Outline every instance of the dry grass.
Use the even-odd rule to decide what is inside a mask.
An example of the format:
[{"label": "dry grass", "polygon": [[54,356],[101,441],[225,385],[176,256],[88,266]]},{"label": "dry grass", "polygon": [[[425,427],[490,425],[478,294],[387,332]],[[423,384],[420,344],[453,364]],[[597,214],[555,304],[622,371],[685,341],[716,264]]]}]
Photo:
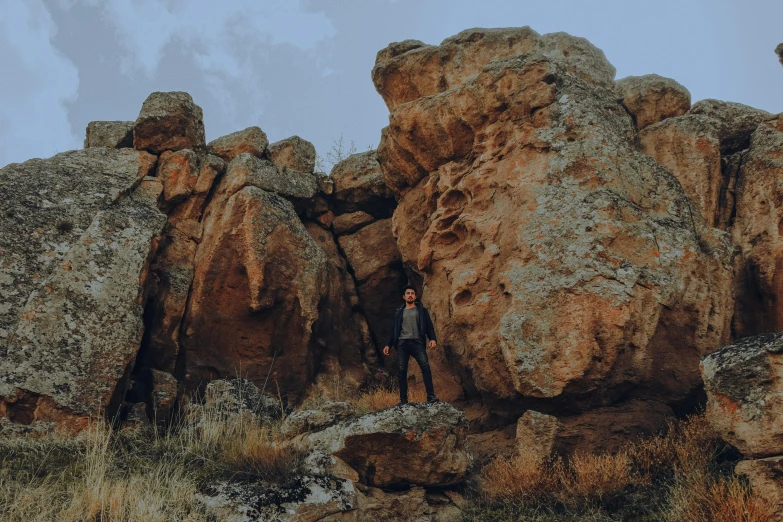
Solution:
[{"label": "dry grass", "polygon": [[97,522],[203,521],[209,518],[203,505],[197,501],[196,493],[208,485],[222,480],[262,482],[269,484],[284,484],[299,474],[304,455],[303,449],[285,445],[276,424],[262,424],[250,416],[233,416],[220,412],[197,409],[188,419],[165,433],[157,433],[151,429],[132,432],[115,432],[103,422],[96,422],[76,439],[54,433],[37,439],[23,437],[0,439],[0,511],[3,521],[14,522],[88,521]]},{"label": "dry grass", "polygon": [[721,446],[704,418],[696,416],[670,425],[666,435],[642,440],[615,454],[576,454],[566,461],[557,457],[542,460],[523,455],[497,459],[483,469],[478,480],[477,508],[467,511],[466,520],[539,520],[653,520],[667,522],[763,522],[769,520],[774,507],[754,495],[747,485],[718,466],[717,461]]},{"label": "dry grass", "polygon": [[[400,400],[399,391],[395,388],[378,387],[368,391],[351,400],[352,403],[359,412],[368,412],[379,411],[396,406]],[[409,402],[426,402],[426,392],[421,386],[410,386],[408,392]]]}]

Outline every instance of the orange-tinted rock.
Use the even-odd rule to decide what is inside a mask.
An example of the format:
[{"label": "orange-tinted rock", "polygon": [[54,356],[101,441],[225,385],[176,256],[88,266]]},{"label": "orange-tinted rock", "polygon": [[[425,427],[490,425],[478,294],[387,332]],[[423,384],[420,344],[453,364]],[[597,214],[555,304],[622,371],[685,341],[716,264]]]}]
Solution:
[{"label": "orange-tinted rock", "polygon": [[166,150],[175,151],[183,149],[203,150],[205,146],[203,115],[201,108],[194,103],[190,95],[184,92],[153,92],[145,101],[133,128],[133,147],[139,150],[147,150],[157,155]]},{"label": "orange-tinted rock", "polygon": [[402,289],[408,281],[401,268],[400,254],[392,232],[390,219],[377,221],[366,226],[354,234],[339,236],[338,241],[355,276],[362,307],[377,344],[380,348],[385,343],[395,309],[402,303]]},{"label": "orange-tinted rock", "polygon": [[315,242],[323,251],[327,257],[326,276],[326,295],[321,305],[319,320],[315,332],[321,351],[321,359],[319,359],[318,378],[327,388],[334,379],[339,379],[349,388],[358,390],[362,386],[367,385],[370,374],[365,362],[375,363],[377,358],[374,345],[368,335],[366,321],[362,316],[354,313],[353,304],[356,300],[355,282],[348,271],[345,259],[339,252],[333,236],[330,232],[311,222],[305,222],[305,228]]},{"label": "orange-tinted rock", "polygon": [[780,522],[783,518],[783,457],[779,456],[765,459],[747,460],[739,462],[735,467],[735,473],[744,476],[748,481],[755,496],[760,498],[771,504],[774,514],[768,522]]},{"label": "orange-tinted rock", "polygon": [[642,150],[677,177],[690,200],[694,203],[701,213],[708,226],[715,226],[721,212],[719,206],[721,190],[724,181],[721,166],[721,152],[719,136],[712,120],[704,116],[689,115],[669,119],[648,127],[640,133]]},{"label": "orange-tinted rock", "polygon": [[313,144],[297,136],[292,136],[269,145],[269,155],[273,163],[280,167],[306,173],[313,173],[315,167],[316,151]]},{"label": "orange-tinted rock", "polygon": [[247,153],[257,157],[261,157],[267,149],[268,143],[268,139],[263,130],[256,126],[254,126],[230,134],[219,138],[210,142],[207,146],[210,153],[220,157],[228,163],[241,153]]},{"label": "orange-tinted rock", "polygon": [[488,61],[428,92],[396,82],[396,76],[378,79],[384,70],[417,70],[417,78],[442,77],[442,63],[420,61],[421,47],[388,58],[382,51],[374,73],[376,85],[392,110],[377,153],[385,180],[401,198],[393,216],[394,230],[405,265],[424,279],[423,300],[433,314],[441,346],[431,357],[438,393],[448,400],[479,396],[488,409],[524,398],[578,397],[575,407],[592,407],[590,400],[608,401],[626,396],[629,388],[639,387],[641,396],[665,403],[683,399],[701,384],[697,364],[702,355],[728,340],[732,303],[731,272],[725,235],[703,226],[675,177],[635,148],[635,126],[613,92],[613,69],[598,50],[582,40],[560,34],[542,36],[533,53],[512,52],[514,59]]},{"label": "orange-tinted rock", "polygon": [[159,423],[165,423],[169,418],[177,400],[178,388],[178,381],[169,373],[164,372],[152,369],[150,370],[151,382],[151,411],[152,419]]},{"label": "orange-tinted rock", "polygon": [[702,361],[701,370],[708,399],[706,413],[708,421],[722,438],[736,447],[747,457],[765,457],[783,454],[783,333],[746,337],[707,356]]},{"label": "orange-tinted rock", "polygon": [[388,218],[396,205],[393,194],[384,181],[382,172],[378,163],[376,150],[352,155],[334,166],[331,172],[331,178],[334,184],[334,202],[338,213],[364,211],[378,218]]},{"label": "orange-tinted rock", "polygon": [[736,188],[736,214],[732,231],[733,240],[740,250],[736,263],[737,308],[734,320],[734,328],[738,336],[783,330],[783,231],[779,225],[783,220],[783,187],[780,182],[783,174],[783,117],[761,123],[752,136],[750,147],[744,157]]},{"label": "orange-tinted rock", "polygon": [[751,134],[762,122],[775,118],[771,113],[738,103],[721,101],[712,99],[705,99],[694,104],[687,113],[709,117],[712,120],[721,143],[721,150],[726,154],[748,148]]},{"label": "orange-tinted rock", "polygon": [[337,235],[350,234],[371,223],[374,221],[373,216],[365,212],[358,211],[353,213],[343,214],[335,217],[332,224],[334,232]]},{"label": "orange-tinted rock", "polygon": [[192,192],[198,180],[199,172],[198,167],[199,159],[195,152],[187,148],[176,152],[167,151],[161,154],[157,171],[157,176],[163,183],[163,193],[165,201],[170,204],[183,200]]},{"label": "orange-tinted rock", "polygon": [[224,161],[217,156],[209,154],[201,158],[197,179],[188,197],[169,211],[169,223],[177,224],[188,221],[200,221],[211,189],[218,178],[224,171],[226,166]]},{"label": "orange-tinted rock", "polygon": [[652,124],[657,123],[665,119],[682,115],[687,112],[691,104],[691,96],[687,89],[674,80],[654,74],[640,76],[630,76],[617,81],[616,87],[622,103],[633,116],[637,127],[640,130]]},{"label": "orange-tinted rock", "polygon": [[190,388],[216,378],[241,376],[261,385],[269,374],[276,375],[282,392],[295,402],[317,370],[317,354],[324,349],[313,336],[313,328],[320,315],[319,305],[327,294],[327,256],[313,240],[297,216],[291,203],[277,195],[253,186],[246,186],[226,199],[215,199],[204,220],[204,233],[197,253],[194,280],[180,340],[185,349],[186,382]]}]

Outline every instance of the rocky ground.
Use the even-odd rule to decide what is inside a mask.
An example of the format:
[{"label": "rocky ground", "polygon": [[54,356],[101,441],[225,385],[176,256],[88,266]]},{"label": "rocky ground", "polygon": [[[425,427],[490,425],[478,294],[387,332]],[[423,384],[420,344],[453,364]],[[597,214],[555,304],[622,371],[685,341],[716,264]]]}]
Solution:
[{"label": "rocky ground", "polygon": [[[119,427],[152,425],[163,431],[178,423],[199,396],[215,396],[217,383],[239,376],[253,386],[254,401],[288,416],[278,429],[309,452],[294,495],[243,488],[230,481],[196,488],[208,507],[267,518],[260,506],[290,504],[298,519],[337,520],[389,513],[411,504],[411,521],[457,516],[456,486],[481,467],[518,456],[571,459],[580,454],[619,455],[637,441],[666,432],[672,421],[704,408],[719,437],[743,454],[739,472],[770,502],[781,503],[777,344],[783,321],[781,304],[783,116],[716,99],[692,103],[689,91],[675,81],[652,74],[615,80],[615,69],[591,42],[563,33],[539,34],[529,28],[469,29],[434,46],[411,40],[393,43],[378,53],[371,79],[391,113],[377,150],[348,157],[327,174],[315,172],[316,149],[298,135],[270,144],[261,127],[251,127],[206,143],[202,111],[186,92],[152,93],[134,122],[92,122],[83,149],[0,168],[0,426],[5,434],[91,433],[97,415]],[[394,379],[394,366],[380,354],[404,283],[417,284],[439,332],[439,347],[430,354],[437,391],[448,404],[359,415],[340,399],[386,390]],[[752,504],[744,482],[737,497]],[[408,459],[381,448],[398,448]]]}]

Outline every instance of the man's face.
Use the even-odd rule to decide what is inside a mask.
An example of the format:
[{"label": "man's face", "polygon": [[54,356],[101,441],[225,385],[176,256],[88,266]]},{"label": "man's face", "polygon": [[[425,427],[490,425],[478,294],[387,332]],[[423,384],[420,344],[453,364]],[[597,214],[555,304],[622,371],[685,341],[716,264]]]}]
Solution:
[{"label": "man's face", "polygon": [[406,303],[414,303],[416,299],[416,293],[415,291],[411,289],[407,289],[404,294],[404,299]]}]

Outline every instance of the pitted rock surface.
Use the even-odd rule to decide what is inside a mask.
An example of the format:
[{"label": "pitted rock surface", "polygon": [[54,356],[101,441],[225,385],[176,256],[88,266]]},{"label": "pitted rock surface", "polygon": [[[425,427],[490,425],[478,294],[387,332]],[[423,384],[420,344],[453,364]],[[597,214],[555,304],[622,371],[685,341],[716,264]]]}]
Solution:
[{"label": "pitted rock surface", "polygon": [[[392,110],[377,152],[385,180],[401,198],[393,218],[393,229],[405,265],[424,279],[423,300],[435,317],[441,347],[430,355],[437,388],[447,400],[479,396],[486,406],[524,398],[578,397],[582,404],[622,397],[631,386],[662,402],[681,400],[701,384],[697,366],[701,356],[728,340],[733,301],[728,236],[705,226],[675,176],[636,149],[634,122],[615,98],[613,71],[601,52],[583,40],[562,34],[539,37],[528,30],[474,31],[469,43],[448,39],[439,48],[419,47],[396,55],[392,49],[380,52],[374,73],[375,85]],[[423,54],[459,56],[478,41],[493,41],[502,34],[503,58],[486,50],[475,54],[470,68],[452,69],[459,61],[422,61]],[[402,83],[400,70],[415,79],[447,78],[430,87]],[[508,43],[514,41],[527,50],[523,53]]]}]

